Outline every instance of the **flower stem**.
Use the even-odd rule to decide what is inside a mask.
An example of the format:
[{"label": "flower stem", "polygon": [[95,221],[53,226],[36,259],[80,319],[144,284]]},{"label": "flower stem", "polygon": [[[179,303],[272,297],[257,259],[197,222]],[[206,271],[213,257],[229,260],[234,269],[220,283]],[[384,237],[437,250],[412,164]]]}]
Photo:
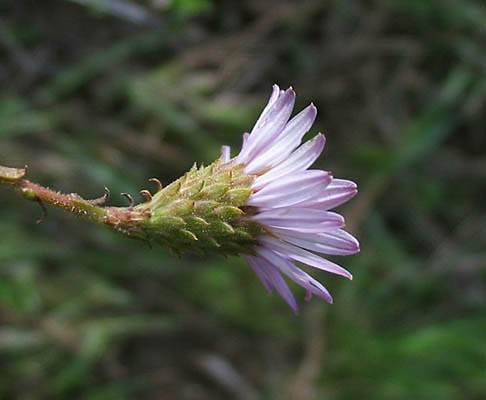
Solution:
[{"label": "flower stem", "polygon": [[0,184],[11,188],[18,192],[26,199],[39,202],[44,211],[43,203],[47,203],[97,223],[103,223],[106,213],[105,209],[96,205],[101,202],[98,200],[85,200],[76,193],[64,194],[52,190],[48,188],[32,182],[24,178],[27,172],[27,168],[13,168],[5,167],[0,165]]}]

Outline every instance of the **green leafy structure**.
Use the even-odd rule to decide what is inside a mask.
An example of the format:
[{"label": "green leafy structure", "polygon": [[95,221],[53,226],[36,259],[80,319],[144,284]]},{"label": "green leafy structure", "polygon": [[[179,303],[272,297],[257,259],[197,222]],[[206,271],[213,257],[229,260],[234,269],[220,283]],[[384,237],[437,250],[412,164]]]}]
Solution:
[{"label": "green leafy structure", "polygon": [[133,207],[108,207],[103,222],[115,231],[137,238],[162,244],[177,252],[189,252],[202,255],[214,252],[227,255],[233,255],[241,253],[252,253],[251,249],[257,242],[255,237],[264,231],[261,226],[245,217],[246,213],[251,213],[251,207],[243,206],[251,193],[250,185],[254,177],[242,172],[243,165],[225,164],[218,160],[207,167],[194,165],[190,171],[167,187],[158,191],[153,197],[149,195],[149,201]]}]

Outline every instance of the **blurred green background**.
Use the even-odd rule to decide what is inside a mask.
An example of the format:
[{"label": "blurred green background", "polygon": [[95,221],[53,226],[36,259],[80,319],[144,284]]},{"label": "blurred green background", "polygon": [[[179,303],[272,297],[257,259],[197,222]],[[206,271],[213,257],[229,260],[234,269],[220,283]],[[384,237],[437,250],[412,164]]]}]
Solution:
[{"label": "blurred green background", "polygon": [[147,180],[155,176],[167,184],[190,168],[194,161],[207,163],[218,157],[221,144],[231,144],[235,155],[243,132],[249,130],[267,100],[273,83],[296,88],[298,111],[313,100],[320,112],[309,137],[323,130],[328,144],[316,166],[357,182],[361,193],[338,211],[347,216],[348,228],[360,238],[363,252],[355,256],[334,259],[354,273],[354,282],[313,270],[312,274],[332,291],[336,303],[331,306],[316,298],[306,304],[303,290],[293,285],[302,309],[296,317],[278,295],[269,296],[242,258],[179,258],[158,247],[153,249],[51,208],[44,224],[34,224],[41,214],[39,207],[0,187],[0,399],[338,399],[486,399],[486,100],[486,12],[484,2],[443,0],[216,1],[210,0],[3,0],[0,5],[0,164],[20,167],[29,164],[29,179],[69,193],[74,191],[89,199],[102,195],[105,184],[112,190],[111,205],[126,205],[120,192],[138,193],[141,188],[155,189]]}]

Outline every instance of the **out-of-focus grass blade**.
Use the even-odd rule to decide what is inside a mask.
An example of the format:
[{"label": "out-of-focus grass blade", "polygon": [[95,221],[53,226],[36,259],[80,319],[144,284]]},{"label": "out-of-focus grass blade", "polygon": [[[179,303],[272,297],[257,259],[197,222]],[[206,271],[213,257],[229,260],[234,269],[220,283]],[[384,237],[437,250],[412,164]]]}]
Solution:
[{"label": "out-of-focus grass blade", "polygon": [[41,133],[55,128],[61,120],[60,116],[51,111],[44,111],[35,110],[26,102],[20,98],[16,97],[5,97],[0,100],[0,139],[5,139],[12,137],[19,136],[28,133]]},{"label": "out-of-focus grass blade", "polygon": [[69,95],[92,79],[98,76],[115,65],[123,62],[134,55],[153,51],[164,46],[166,42],[166,35],[164,30],[157,30],[152,32],[139,35],[129,40],[124,40],[103,50],[92,56],[88,57],[74,66],[63,71],[50,83],[41,91],[39,100],[50,102],[54,100]]},{"label": "out-of-focus grass blade", "polygon": [[113,348],[120,341],[133,335],[152,334],[150,333],[162,334],[166,334],[177,327],[176,321],[170,318],[163,316],[156,316],[136,314],[132,316],[108,317],[102,318],[98,320],[91,320],[84,323],[80,328],[82,332],[82,339],[78,351],[70,364],[55,378],[53,386],[53,393],[59,394],[76,386],[85,379],[93,364],[104,354],[108,347]]},{"label": "out-of-focus grass blade", "polygon": [[461,105],[470,91],[480,88],[480,83],[474,73],[464,66],[460,66],[451,71],[437,95],[422,113],[406,127],[400,141],[393,149],[385,148],[362,149],[357,151],[357,158],[371,165],[379,175],[390,176],[398,170],[409,166],[424,157],[440,145],[453,131],[457,125],[464,117],[460,110]]}]

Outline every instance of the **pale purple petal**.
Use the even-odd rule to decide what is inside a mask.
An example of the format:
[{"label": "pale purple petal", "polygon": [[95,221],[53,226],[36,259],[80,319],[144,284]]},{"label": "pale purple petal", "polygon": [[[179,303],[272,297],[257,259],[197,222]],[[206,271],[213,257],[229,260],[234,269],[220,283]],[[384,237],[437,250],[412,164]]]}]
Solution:
[{"label": "pale purple petal", "polygon": [[306,200],[298,204],[299,207],[311,208],[327,210],[338,206],[344,203],[356,195],[357,191],[357,185],[352,181],[340,179],[332,179],[331,183],[326,187],[321,196]]},{"label": "pale purple petal", "polygon": [[264,174],[256,178],[252,185],[252,188],[259,189],[265,185],[283,176],[305,170],[320,156],[325,144],[325,137],[321,134],[319,134],[305,143],[295,151],[284,161]]},{"label": "pale purple petal", "polygon": [[252,174],[258,174],[267,170],[272,167],[277,165],[288,157],[293,150],[300,144],[303,136],[311,128],[317,113],[317,108],[312,104],[290,120],[282,131],[274,141],[268,147],[253,158],[245,167],[245,173]]},{"label": "pale purple petal", "polygon": [[243,135],[243,142],[242,147],[243,147],[247,144],[249,136],[250,136],[250,133],[249,132],[245,132]]},{"label": "pale purple petal", "polygon": [[272,285],[279,293],[284,299],[291,308],[297,313],[298,311],[298,307],[295,298],[292,293],[287,284],[281,275],[277,266],[270,262],[266,259],[261,257],[256,257],[258,263],[265,272],[270,280]]},{"label": "pale purple petal", "polygon": [[271,110],[272,106],[283,92],[276,83],[272,87],[272,92],[267,104],[260,115],[255,124],[256,127],[265,117],[266,117],[270,110]]},{"label": "pale purple petal", "polygon": [[226,163],[230,161],[230,150],[231,152],[230,146],[224,145],[221,148],[221,153],[220,160],[224,163]]},{"label": "pale purple petal", "polygon": [[333,301],[332,297],[325,287],[309,275],[296,266],[285,254],[263,247],[261,247],[256,249],[256,250],[260,257],[266,260],[277,268],[291,279],[308,291],[324,299],[330,303],[334,302]]},{"label": "pale purple petal", "polygon": [[302,138],[311,128],[315,120],[317,113],[317,109],[313,103],[310,104],[290,120],[277,138],[276,143],[278,144],[283,143],[287,149],[289,148],[293,149],[289,153],[294,149],[300,145]]},{"label": "pale purple petal", "polygon": [[295,230],[301,232],[323,232],[336,229],[345,226],[344,218],[340,215],[332,212],[310,209],[284,207],[276,209],[269,209],[251,217],[263,225],[268,226],[271,232],[276,228]]},{"label": "pale purple petal", "polygon": [[[281,208],[277,208],[263,211],[256,215],[252,216],[252,218],[260,222],[270,224],[281,224],[282,222],[294,224],[300,222],[307,222],[320,223],[335,219],[336,215],[339,215],[332,212],[324,211],[313,209],[285,207]],[[341,220],[343,218],[339,216]]]},{"label": "pale purple petal", "polygon": [[263,208],[273,208],[289,206],[318,198],[323,194],[326,187],[332,179],[328,172],[317,170],[308,170],[284,177],[267,185],[259,191],[251,195],[246,204]]},{"label": "pale purple petal", "polygon": [[292,262],[289,265],[289,271],[282,270],[288,277],[307,290],[306,299],[307,301],[310,300],[311,294],[317,295],[317,296],[322,298],[326,301],[331,304],[333,303],[333,299],[331,295],[327,289],[319,282],[304,271],[296,266]]},{"label": "pale purple petal", "polygon": [[306,225],[298,226],[282,226],[261,224],[266,227],[268,231],[275,234],[279,236],[282,234],[290,235],[307,234],[311,234],[315,235],[321,233],[332,231],[345,227],[345,222],[343,218],[336,214],[336,219],[317,224],[313,226],[312,225],[304,226]]},{"label": "pale purple petal", "polygon": [[236,159],[237,163],[243,162],[247,163],[260,152],[279,134],[285,126],[292,111],[295,100],[295,92],[290,88],[280,94],[264,115],[260,116],[249,137],[246,144]]},{"label": "pale purple petal", "polygon": [[318,234],[304,233],[296,234],[292,232],[285,232],[282,230],[278,231],[277,235],[283,240],[303,248],[325,254],[334,255],[350,255],[359,252],[359,242],[352,235],[341,229],[339,229],[332,231]]},{"label": "pale purple petal", "polygon": [[352,279],[352,274],[348,271],[340,266],[301,248],[274,238],[269,236],[261,236],[259,239],[261,243],[268,247],[286,255],[293,260],[302,262],[313,267],[320,269]]},{"label": "pale purple petal", "polygon": [[[247,145],[249,136],[250,134],[247,132],[246,131],[243,135],[242,148],[241,146],[240,154],[242,153]],[[240,163],[243,161],[238,161],[236,156],[235,160],[236,162]]]},{"label": "pale purple petal", "polygon": [[264,267],[259,263],[260,259],[257,257],[251,256],[247,256],[245,257],[251,267],[264,286],[271,295],[273,288],[273,287],[269,277],[267,275]]}]

